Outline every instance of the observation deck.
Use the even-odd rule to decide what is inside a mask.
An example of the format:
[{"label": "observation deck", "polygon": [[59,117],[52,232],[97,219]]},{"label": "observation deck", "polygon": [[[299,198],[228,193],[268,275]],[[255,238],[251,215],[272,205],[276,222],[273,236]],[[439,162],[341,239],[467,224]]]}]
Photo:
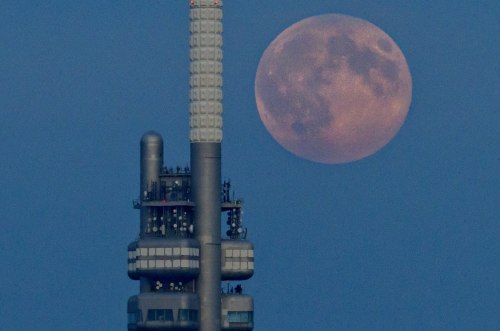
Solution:
[{"label": "observation deck", "polygon": [[199,243],[193,239],[178,239],[164,240],[157,238],[150,238],[131,243],[128,248],[128,274],[131,279],[137,280],[141,277],[154,277],[158,278],[175,277],[181,279],[192,279],[199,274],[200,261],[199,263],[200,249]]},{"label": "observation deck", "polygon": [[190,331],[197,331],[199,328],[199,321],[198,317],[199,307],[199,301],[197,295],[193,293],[187,293],[172,292],[168,293],[143,293],[129,298],[127,310],[128,318],[128,330],[132,331],[165,330]]},{"label": "observation deck", "polygon": [[248,331],[252,330],[254,325],[253,320],[254,309],[253,300],[251,296],[240,294],[233,295],[231,294],[223,294],[221,298],[222,300],[222,331]]}]

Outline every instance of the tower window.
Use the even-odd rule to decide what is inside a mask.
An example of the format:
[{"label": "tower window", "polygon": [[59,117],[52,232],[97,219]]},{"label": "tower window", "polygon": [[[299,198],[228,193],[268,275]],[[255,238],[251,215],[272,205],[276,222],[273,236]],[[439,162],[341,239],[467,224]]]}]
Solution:
[{"label": "tower window", "polygon": [[179,309],[178,314],[178,321],[194,321],[194,322],[198,321],[198,311],[193,309]]},{"label": "tower window", "polygon": [[150,321],[173,321],[173,311],[170,309],[150,309],[149,311],[148,309],[148,314],[147,319]]},{"label": "tower window", "polygon": [[137,311],[132,313],[128,313],[128,324],[135,324],[142,321],[142,311],[140,310]]},{"label": "tower window", "polygon": [[230,323],[253,323],[253,311],[229,311],[227,315],[227,321]]}]

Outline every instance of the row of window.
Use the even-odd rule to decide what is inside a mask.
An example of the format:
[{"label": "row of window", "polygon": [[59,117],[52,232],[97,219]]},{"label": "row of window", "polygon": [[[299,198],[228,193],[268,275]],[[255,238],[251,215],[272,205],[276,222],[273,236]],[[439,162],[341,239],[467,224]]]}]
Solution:
[{"label": "row of window", "polygon": [[[140,260],[132,263],[128,263],[128,271],[134,271],[138,269],[161,269],[178,268],[195,269],[199,269],[199,260]],[[254,270],[254,262],[226,261],[223,267],[224,270]]]},{"label": "row of window", "polygon": [[229,311],[227,315],[227,321],[230,323],[253,323],[253,312],[251,311],[243,311],[245,312],[237,311]]},{"label": "row of window", "polygon": [[178,312],[178,321],[190,321],[197,322],[198,320],[198,312],[197,310],[189,309],[179,309]]},{"label": "row of window", "polygon": [[228,257],[254,257],[254,250],[250,250],[232,249],[226,249],[225,252],[225,256]]},{"label": "row of window", "polygon": [[[174,322],[174,315],[172,309],[149,309],[147,312],[147,321],[169,321]],[[177,321],[182,322],[186,321],[191,322],[198,322],[198,310],[190,309],[178,309],[177,316]],[[128,324],[135,324],[138,322],[142,322],[142,311],[138,311],[134,313],[128,313]]]},{"label": "row of window", "polygon": [[179,260],[139,260],[135,262],[128,264],[128,270],[133,271],[137,269],[153,269],[176,268],[180,268],[199,269],[199,260]]},{"label": "row of window", "polygon": [[[185,247],[170,247],[166,248],[138,248],[134,251],[128,251],[128,259],[136,259],[137,257],[154,256],[199,256],[199,248]],[[254,250],[230,249],[225,249],[224,252],[225,257],[240,258],[238,257],[249,258],[254,258]]]},{"label": "row of window", "polygon": [[147,319],[147,320],[152,321],[174,321],[173,314],[173,310],[171,309],[150,309],[152,310],[148,310]]},{"label": "row of window", "polygon": [[242,262],[226,261],[224,265],[223,269],[228,270],[254,270],[254,262]]},{"label": "row of window", "polygon": [[172,248],[172,247],[165,248],[138,248],[134,251],[128,251],[128,259],[134,259],[141,256],[194,256],[199,257],[199,248],[185,247],[176,247]]},{"label": "row of window", "polygon": [[[147,321],[169,321],[174,322],[174,315],[172,309],[149,309],[147,315]],[[253,323],[253,311],[229,311],[227,314],[227,322],[232,323]],[[177,315],[177,321],[183,321],[198,322],[198,311],[193,309],[179,309]],[[138,322],[142,322],[142,311],[138,311],[134,313],[128,313],[128,324],[135,324]]]}]

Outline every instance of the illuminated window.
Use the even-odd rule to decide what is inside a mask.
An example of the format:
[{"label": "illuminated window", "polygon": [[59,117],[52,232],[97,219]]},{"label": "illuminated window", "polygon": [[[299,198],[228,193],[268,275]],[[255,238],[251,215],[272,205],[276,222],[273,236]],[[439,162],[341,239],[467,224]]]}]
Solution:
[{"label": "illuminated window", "polygon": [[245,311],[241,312],[233,311],[229,311],[227,315],[227,321],[230,323],[253,323],[253,311]]}]

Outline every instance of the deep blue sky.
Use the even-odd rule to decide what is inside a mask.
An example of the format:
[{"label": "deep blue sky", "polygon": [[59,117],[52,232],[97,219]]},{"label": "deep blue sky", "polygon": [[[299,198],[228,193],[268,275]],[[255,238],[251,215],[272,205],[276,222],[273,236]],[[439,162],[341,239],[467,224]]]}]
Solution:
[{"label": "deep blue sky", "polygon": [[[230,178],[238,196],[245,198],[245,222],[256,248],[256,273],[245,289],[256,298],[255,330],[500,330],[500,3],[496,0],[472,1],[326,0],[225,1],[225,58],[223,178]],[[138,283],[127,279],[126,246],[138,235],[138,212],[132,209],[132,199],[138,195],[139,139],[144,132],[153,128],[164,135],[167,165],[188,164],[188,0],[56,1],[0,1],[0,252],[0,329],[53,331],[126,330],[126,298],[138,292]],[[406,123],[392,142],[375,155],[357,162],[341,165],[318,164],[295,157],[276,144],[261,123],[256,110],[253,87],[258,60],[269,43],[285,28],[303,18],[326,13],[346,14],[366,19],[386,31],[405,53],[413,78],[413,101]]]}]

